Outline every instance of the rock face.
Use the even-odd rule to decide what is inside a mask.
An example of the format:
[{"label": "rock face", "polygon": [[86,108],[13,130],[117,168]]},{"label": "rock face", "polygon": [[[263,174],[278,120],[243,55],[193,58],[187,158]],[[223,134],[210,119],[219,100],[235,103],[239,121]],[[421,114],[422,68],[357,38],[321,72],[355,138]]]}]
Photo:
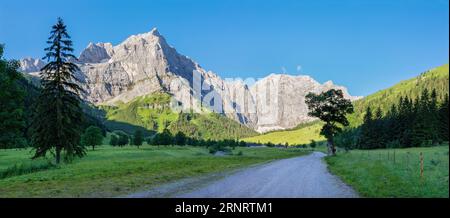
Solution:
[{"label": "rock face", "polygon": [[21,60],[20,61],[20,70],[23,72],[27,73],[36,72],[40,71],[41,68],[45,66],[45,62],[44,62],[40,59],[36,59],[32,58],[28,57],[30,58],[25,58]]},{"label": "rock face", "polygon": [[323,85],[308,76],[295,76],[283,74],[272,74],[267,77],[256,82],[251,88],[251,93],[255,100],[258,118],[256,125],[256,130],[259,132],[265,132],[275,130],[280,130],[294,127],[301,123],[309,122],[314,120],[314,118],[307,116],[308,110],[305,100],[306,95],[311,92],[318,94],[333,88],[342,90],[345,98],[354,100],[358,97],[353,97],[349,95],[345,87],[336,86],[330,81],[323,84]]},{"label": "rock face", "polygon": [[96,44],[90,43],[84,51],[83,51],[78,59],[80,63],[100,63],[104,61],[108,61],[111,57],[113,54],[113,47],[111,43],[98,43]]},{"label": "rock face", "polygon": [[[342,89],[348,99],[353,99],[344,87],[336,86],[331,82],[320,84],[308,76],[292,76],[281,74],[273,74],[257,82],[250,87],[240,81],[225,81],[211,71],[207,71],[191,59],[178,53],[175,48],[168,45],[164,37],[160,35],[156,28],[148,33],[133,35],[118,45],[114,46],[110,43],[90,43],[75,61],[82,71],[77,74],[81,81],[81,85],[87,92],[81,97],[95,104],[115,104],[119,102],[127,102],[137,97],[155,92],[167,92],[173,96],[173,108],[180,110],[193,110],[197,112],[211,111],[225,115],[260,132],[278,129],[292,128],[301,123],[313,120],[307,116],[307,108],[304,101],[305,95],[310,92],[319,92],[334,88]],[[45,63],[29,58],[21,61],[23,72],[37,72]]]}]

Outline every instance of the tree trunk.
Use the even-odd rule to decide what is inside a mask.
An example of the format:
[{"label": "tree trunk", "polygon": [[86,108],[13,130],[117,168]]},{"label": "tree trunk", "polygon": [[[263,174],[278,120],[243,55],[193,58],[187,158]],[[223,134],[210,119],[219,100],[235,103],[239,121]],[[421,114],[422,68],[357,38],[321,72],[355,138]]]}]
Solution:
[{"label": "tree trunk", "polygon": [[94,152],[95,148],[95,145],[92,145],[92,149]]},{"label": "tree trunk", "polygon": [[328,146],[328,155],[330,155],[334,156],[336,153],[336,149],[335,149],[333,137],[329,137],[331,138],[328,138],[327,142]]},{"label": "tree trunk", "polygon": [[56,164],[59,164],[60,163],[60,159],[61,149],[58,145],[56,148]]}]

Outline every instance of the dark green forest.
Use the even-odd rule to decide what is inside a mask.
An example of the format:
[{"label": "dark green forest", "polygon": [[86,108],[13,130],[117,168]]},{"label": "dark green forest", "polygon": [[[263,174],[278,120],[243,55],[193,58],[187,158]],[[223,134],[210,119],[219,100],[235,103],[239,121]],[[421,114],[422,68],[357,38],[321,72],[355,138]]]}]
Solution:
[{"label": "dark green forest", "polygon": [[364,116],[362,125],[358,127],[348,128],[338,135],[336,139],[338,146],[350,149],[404,148],[407,147],[422,147],[435,145],[449,141],[449,98],[448,93],[438,93],[435,88],[431,92],[425,87],[419,97],[414,99],[408,96],[401,96],[397,104],[392,104],[388,110],[382,110],[381,107],[373,108],[367,106]]}]

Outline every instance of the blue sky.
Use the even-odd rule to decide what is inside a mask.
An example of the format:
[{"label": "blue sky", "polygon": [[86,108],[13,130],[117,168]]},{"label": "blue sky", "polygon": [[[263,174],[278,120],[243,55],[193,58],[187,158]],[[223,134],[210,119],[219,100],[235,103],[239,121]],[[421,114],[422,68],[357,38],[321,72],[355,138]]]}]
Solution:
[{"label": "blue sky", "polygon": [[130,35],[150,31],[154,26],[181,53],[190,57],[207,69],[215,72],[224,78],[235,77],[249,77],[260,78],[272,73],[307,74],[321,82],[332,80],[337,84],[347,86],[352,95],[367,95],[381,89],[386,88],[402,80],[413,77],[430,68],[449,62],[449,9],[448,0],[277,0],[202,0],[155,0],[147,1],[79,0],[71,5],[66,1],[22,1],[17,0],[0,2],[0,43],[6,44],[6,58],[41,57],[50,28],[58,16],[63,17],[75,44],[76,56],[91,42],[110,42],[118,44]]}]

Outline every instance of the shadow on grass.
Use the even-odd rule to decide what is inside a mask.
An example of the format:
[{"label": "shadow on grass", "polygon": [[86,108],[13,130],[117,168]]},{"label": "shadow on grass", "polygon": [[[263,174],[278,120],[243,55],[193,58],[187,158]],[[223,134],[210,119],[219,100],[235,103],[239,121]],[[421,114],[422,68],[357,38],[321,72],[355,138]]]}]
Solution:
[{"label": "shadow on grass", "polygon": [[57,168],[57,165],[54,164],[49,161],[44,162],[23,163],[16,164],[2,171],[0,171],[0,179],[9,178],[9,177],[18,176],[22,175],[36,172],[46,170],[53,168]]}]

